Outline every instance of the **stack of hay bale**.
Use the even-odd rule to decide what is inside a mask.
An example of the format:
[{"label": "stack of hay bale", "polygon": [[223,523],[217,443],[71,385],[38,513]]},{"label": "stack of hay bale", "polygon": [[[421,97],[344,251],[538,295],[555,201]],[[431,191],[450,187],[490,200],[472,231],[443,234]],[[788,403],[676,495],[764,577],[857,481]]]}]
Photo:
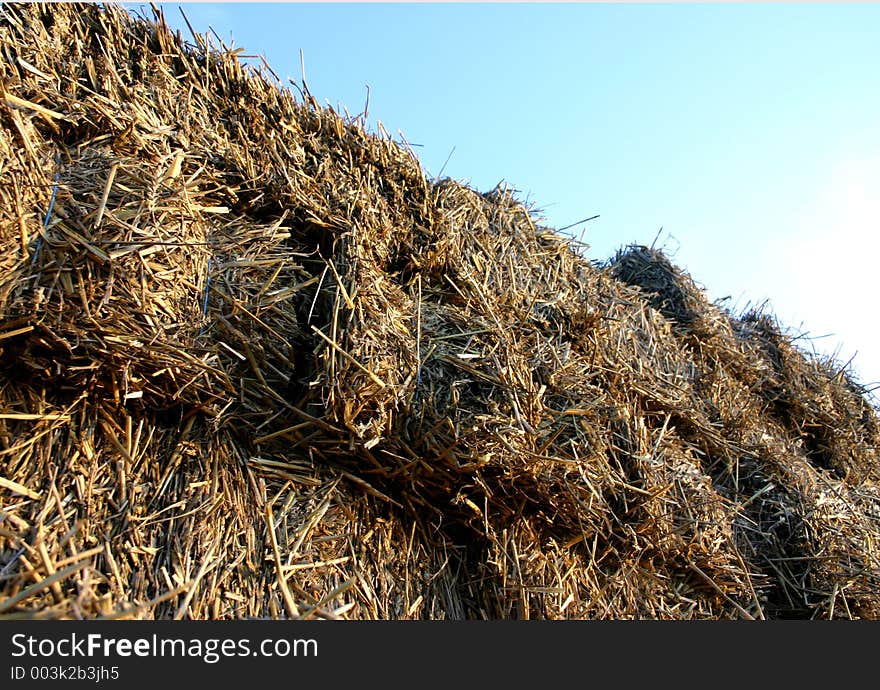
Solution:
[{"label": "stack of hay bale", "polygon": [[248,67],[236,52],[171,33],[161,18],[136,20],[115,6],[3,5],[0,15],[0,507],[0,616],[179,618],[308,617],[341,618],[667,618],[880,617],[880,422],[863,389],[833,363],[804,354],[767,313],[732,314],[711,303],[695,283],[654,249],[632,246],[601,266],[591,262],[502,188],[483,195],[451,180],[428,181],[413,154],[387,136],[282,88],[270,70]]}]

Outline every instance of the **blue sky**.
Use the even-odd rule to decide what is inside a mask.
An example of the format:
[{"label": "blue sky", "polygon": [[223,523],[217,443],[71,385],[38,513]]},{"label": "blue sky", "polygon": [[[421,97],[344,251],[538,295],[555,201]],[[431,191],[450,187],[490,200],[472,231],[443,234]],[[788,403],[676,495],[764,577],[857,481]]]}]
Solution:
[{"label": "blue sky", "polygon": [[542,212],[548,225],[558,228],[599,213],[602,217],[572,231],[590,245],[589,256],[601,260],[629,242],[651,244],[663,227],[659,242],[716,298],[730,296],[733,306],[768,300],[782,322],[817,337],[812,346],[850,360],[863,383],[880,382],[880,331],[875,315],[880,249],[880,4],[421,4],[163,3],[168,23],[188,34],[179,6],[199,33],[211,27],[226,42],[264,56],[280,77],[301,81],[300,50],[304,54],[308,86],[318,101],[361,113],[370,86],[369,125],[381,121],[389,132],[405,134],[430,174],[437,174],[455,147],[443,173],[485,191],[504,179]]}]

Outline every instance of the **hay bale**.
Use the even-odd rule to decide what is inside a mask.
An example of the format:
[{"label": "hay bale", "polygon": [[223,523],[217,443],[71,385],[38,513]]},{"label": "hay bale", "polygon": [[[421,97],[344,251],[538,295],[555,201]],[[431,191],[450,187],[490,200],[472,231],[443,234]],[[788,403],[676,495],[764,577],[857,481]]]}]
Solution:
[{"label": "hay bale", "polygon": [[588,261],[570,240],[545,227],[504,187],[482,194],[450,180],[428,182],[413,154],[388,137],[285,90],[268,70],[246,66],[234,51],[170,34],[159,13],[145,21],[110,6],[3,5],[1,20],[3,102],[0,115],[0,513],[0,615],[21,617],[634,618],[878,617],[878,418],[862,389],[832,363],[809,357],[768,316],[731,314],[708,301],[696,283],[658,251],[632,246],[603,266]]}]

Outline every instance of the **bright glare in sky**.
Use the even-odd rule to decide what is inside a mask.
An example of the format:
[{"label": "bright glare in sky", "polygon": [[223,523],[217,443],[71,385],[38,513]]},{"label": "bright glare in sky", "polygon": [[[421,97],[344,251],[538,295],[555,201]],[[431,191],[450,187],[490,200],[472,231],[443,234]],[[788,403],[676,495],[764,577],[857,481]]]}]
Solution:
[{"label": "bright glare in sky", "polygon": [[570,231],[590,245],[588,256],[602,260],[630,242],[662,245],[714,298],[730,297],[730,307],[767,301],[782,323],[817,339],[800,344],[849,362],[861,383],[880,382],[880,332],[875,314],[880,228],[880,4],[386,4],[184,3],[162,5],[168,23],[192,41],[178,8],[182,7],[196,32],[214,31],[224,42],[264,56],[278,76],[301,82],[301,50],[309,89],[319,102],[346,107],[353,116],[363,111],[369,86],[369,128],[381,121],[389,132],[400,132],[413,145],[429,175],[453,176],[483,191],[504,180],[543,213],[547,225],[560,228],[598,213],[600,218]]}]

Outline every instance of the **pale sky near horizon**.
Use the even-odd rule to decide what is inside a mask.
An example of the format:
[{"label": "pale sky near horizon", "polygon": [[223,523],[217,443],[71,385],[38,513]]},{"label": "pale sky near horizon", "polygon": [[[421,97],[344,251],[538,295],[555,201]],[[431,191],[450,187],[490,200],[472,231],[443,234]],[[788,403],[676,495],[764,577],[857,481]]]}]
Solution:
[{"label": "pale sky near horizon", "polygon": [[319,102],[345,106],[353,116],[362,111],[370,85],[369,128],[379,121],[411,142],[429,174],[437,175],[449,156],[443,175],[465,181],[483,192],[504,179],[542,212],[548,226],[559,228],[599,213],[600,218],[571,231],[590,245],[588,256],[603,260],[627,243],[659,244],[716,299],[730,295],[732,307],[767,301],[782,323],[816,337],[813,347],[849,361],[861,383],[880,382],[880,332],[874,312],[880,247],[880,4],[785,3],[709,4],[430,4],[162,3],[169,25],[190,36],[177,7],[182,7],[196,31],[214,30],[224,42],[264,56],[278,76],[300,82],[302,50],[309,89]]}]

